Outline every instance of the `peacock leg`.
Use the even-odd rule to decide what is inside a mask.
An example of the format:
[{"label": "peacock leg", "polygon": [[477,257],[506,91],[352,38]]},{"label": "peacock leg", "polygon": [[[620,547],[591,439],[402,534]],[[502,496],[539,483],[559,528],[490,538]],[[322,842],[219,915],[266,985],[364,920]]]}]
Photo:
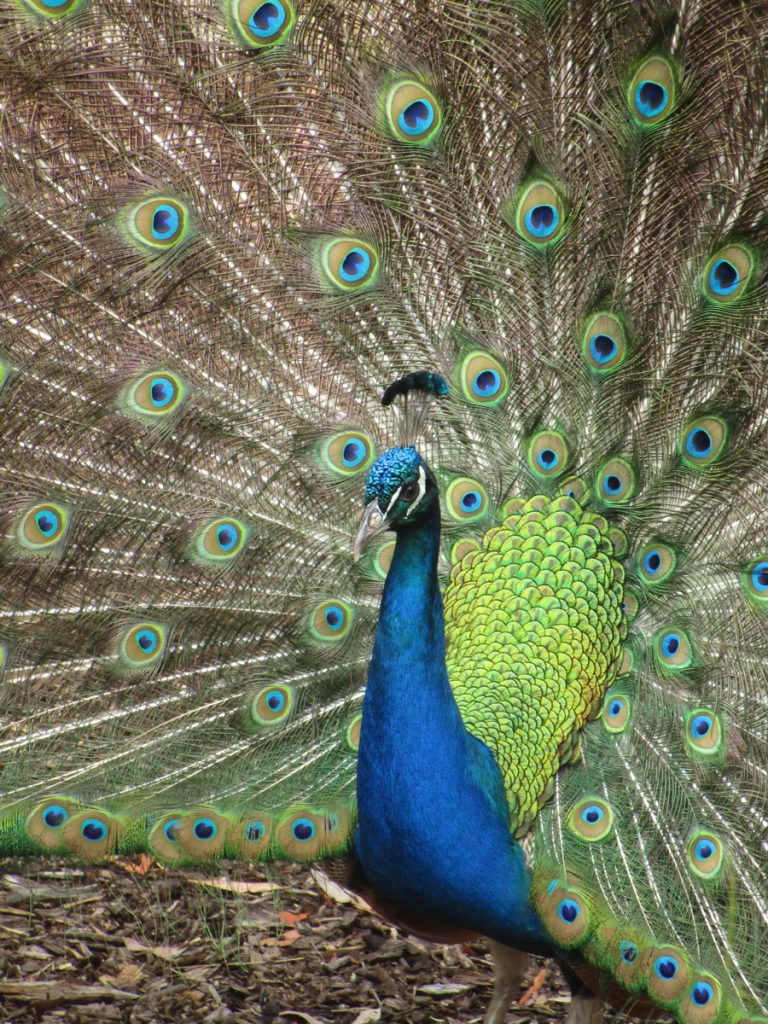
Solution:
[{"label": "peacock leg", "polygon": [[[523,976],[527,968],[529,959],[528,954],[512,948],[494,940],[489,940],[494,969],[494,988],[492,998],[484,1019],[484,1024],[502,1024],[509,1006],[519,993]],[[574,1021],[569,1024],[579,1024]]]}]

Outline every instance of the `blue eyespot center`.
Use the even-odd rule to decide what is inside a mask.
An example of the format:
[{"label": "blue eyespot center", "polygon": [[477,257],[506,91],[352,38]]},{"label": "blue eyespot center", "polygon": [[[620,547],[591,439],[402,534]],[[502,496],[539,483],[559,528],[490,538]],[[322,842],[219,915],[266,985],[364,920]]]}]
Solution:
[{"label": "blue eyespot center", "polygon": [[278,690],[273,690],[268,693],[266,699],[267,706],[274,712],[278,712],[282,710],[286,703],[285,694]]},{"label": "blue eyespot center", "polygon": [[707,1005],[712,999],[714,995],[712,987],[708,984],[704,982],[698,982],[691,988],[691,1000],[699,1006]]},{"label": "blue eyespot center", "polygon": [[480,505],[482,501],[481,494],[477,491],[468,491],[460,498],[460,504],[463,511],[467,512],[471,512],[477,509]]},{"label": "blue eyespot center", "polygon": [[625,963],[632,963],[636,960],[638,953],[638,949],[635,943],[625,940],[619,944],[620,955]]},{"label": "blue eyespot center", "polygon": [[538,453],[537,460],[543,469],[551,469],[557,466],[560,460],[558,454],[550,448],[546,448]]},{"label": "blue eyespot center", "polygon": [[172,843],[178,841],[179,835],[180,819],[172,819],[165,824],[163,830],[165,836],[168,841]]},{"label": "blue eyespot center", "polygon": [[193,827],[193,831],[196,838],[205,841],[209,840],[215,837],[218,831],[216,823],[210,818],[205,817],[196,820]]},{"label": "blue eyespot center", "polygon": [[700,839],[696,844],[694,851],[694,854],[697,860],[705,861],[709,859],[715,854],[716,850],[712,842],[707,839]]},{"label": "blue eyespot center", "polygon": [[104,823],[96,819],[91,818],[83,822],[81,829],[82,836],[90,841],[96,842],[104,839],[107,834],[107,829]]},{"label": "blue eyespot center", "polygon": [[245,833],[245,838],[249,841],[256,842],[262,839],[266,832],[265,826],[260,821],[253,821],[246,826]]},{"label": "blue eyespot center", "polygon": [[594,805],[590,805],[581,812],[581,817],[584,822],[588,824],[597,824],[604,816],[604,811],[598,806]]},{"label": "blue eyespot center", "polygon": [[621,478],[616,475],[610,473],[605,479],[605,488],[608,493],[612,494],[616,494],[620,492],[622,488]]},{"label": "blue eyespot center", "polygon": [[361,440],[354,439],[347,442],[344,447],[342,453],[342,462],[346,468],[354,468],[362,463],[365,459],[367,455],[367,450],[365,445]]},{"label": "blue eyespot center", "polygon": [[740,281],[739,273],[736,267],[729,261],[725,259],[718,259],[710,270],[708,281],[710,288],[715,294],[725,296],[734,292],[739,285]]},{"label": "blue eyespot center", "polygon": [[698,736],[703,737],[709,733],[713,725],[711,717],[704,715],[697,715],[693,720],[692,726],[694,731]]},{"label": "blue eyespot center", "polygon": [[248,25],[252,32],[259,37],[267,38],[275,34],[284,25],[287,15],[284,5],[277,0],[269,0],[257,8],[250,17]]},{"label": "blue eyespot center", "polygon": [[53,535],[59,527],[59,518],[55,513],[49,510],[39,510],[35,516],[35,522],[42,535],[47,538]]},{"label": "blue eyespot center", "polygon": [[223,551],[229,551],[234,547],[237,541],[237,533],[233,527],[229,525],[220,525],[217,530],[217,540],[220,547]]},{"label": "blue eyespot center", "polygon": [[690,431],[686,439],[686,452],[694,458],[704,458],[711,452],[712,446],[712,439],[710,433],[703,428],[699,427]]},{"label": "blue eyespot center", "polygon": [[472,383],[472,390],[480,397],[488,398],[493,396],[501,389],[501,377],[497,371],[490,369],[486,369],[477,374]]},{"label": "blue eyespot center", "polygon": [[412,135],[419,135],[427,131],[435,121],[435,114],[433,106],[430,102],[422,98],[412,102],[405,107],[398,117],[398,125],[405,134]]},{"label": "blue eyespot center", "polygon": [[751,581],[754,588],[761,592],[768,591],[768,562],[761,562],[755,566],[751,573]]},{"label": "blue eyespot center", "polygon": [[305,818],[298,818],[293,824],[292,830],[295,838],[300,841],[304,842],[313,838],[316,830],[313,822]]},{"label": "blue eyespot center", "polygon": [[646,80],[639,83],[635,95],[635,101],[639,113],[646,117],[654,117],[663,111],[667,107],[668,97],[666,89],[659,83]]},{"label": "blue eyespot center", "polygon": [[172,400],[174,393],[174,389],[171,381],[166,378],[159,377],[154,379],[150,387],[150,398],[153,405],[159,408],[166,406]]},{"label": "blue eyespot center", "polygon": [[524,222],[526,228],[531,235],[537,238],[547,238],[555,232],[559,223],[559,212],[555,207],[549,204],[543,204],[532,207],[525,215]]},{"label": "blue eyespot center", "polygon": [[558,915],[565,923],[570,924],[574,923],[581,913],[581,909],[578,903],[573,900],[565,899],[559,903],[557,910]]},{"label": "blue eyespot center", "polygon": [[590,354],[597,363],[603,364],[610,361],[615,355],[618,349],[618,346],[614,339],[605,334],[597,334],[590,339],[589,348]]},{"label": "blue eyespot center", "polygon": [[157,636],[152,630],[144,629],[138,632],[136,636],[136,644],[146,653],[150,653],[154,651],[157,646]]},{"label": "blue eyespot center", "polygon": [[647,553],[644,559],[644,569],[650,574],[656,574],[661,566],[662,560],[659,552],[655,549]]},{"label": "blue eyespot center", "polygon": [[655,962],[655,969],[658,976],[665,980],[671,980],[677,974],[678,966],[675,959],[671,957],[660,957]]},{"label": "blue eyespot center", "polygon": [[614,699],[610,704],[608,710],[610,716],[615,717],[619,715],[622,711],[624,706],[622,701],[618,699]]},{"label": "blue eyespot center", "polygon": [[159,241],[164,241],[170,238],[178,231],[180,220],[178,211],[172,206],[165,204],[161,204],[155,210],[152,219],[152,227],[151,229],[153,237]]},{"label": "blue eyespot center", "polygon": [[680,638],[678,634],[674,633],[669,633],[664,638],[661,645],[663,654],[667,657],[671,657],[676,654],[680,646]]},{"label": "blue eyespot center", "polygon": [[42,817],[43,821],[48,828],[57,828],[62,826],[69,818],[69,814],[65,808],[60,805],[51,805],[44,810]]},{"label": "blue eyespot center", "polygon": [[335,605],[330,605],[325,611],[324,617],[326,624],[333,630],[339,630],[343,624],[344,618],[344,614],[342,609]]},{"label": "blue eyespot center", "polygon": [[344,281],[352,283],[358,281],[366,275],[371,266],[371,259],[367,252],[361,248],[357,247],[350,250],[346,255],[341,264],[339,271],[341,277]]}]

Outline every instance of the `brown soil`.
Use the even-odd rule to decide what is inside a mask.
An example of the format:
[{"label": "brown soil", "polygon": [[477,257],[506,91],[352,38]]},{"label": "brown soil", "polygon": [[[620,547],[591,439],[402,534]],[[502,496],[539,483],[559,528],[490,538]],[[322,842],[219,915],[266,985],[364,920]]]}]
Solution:
[{"label": "brown soil", "polygon": [[[331,896],[320,891],[316,874],[297,866],[280,866],[266,874],[243,868],[216,868],[216,874],[165,869],[146,859],[85,868],[54,861],[4,862],[0,881],[0,1022],[82,1022],[246,1024],[366,1024],[380,1020],[411,1024],[469,1024],[480,1020],[490,997],[492,981],[491,961],[484,946],[435,946],[398,933],[355,898],[329,884]],[[562,1017],[569,997],[556,967],[535,960],[525,984],[535,983],[524,1006],[513,1004],[507,1019],[518,1024]]]}]

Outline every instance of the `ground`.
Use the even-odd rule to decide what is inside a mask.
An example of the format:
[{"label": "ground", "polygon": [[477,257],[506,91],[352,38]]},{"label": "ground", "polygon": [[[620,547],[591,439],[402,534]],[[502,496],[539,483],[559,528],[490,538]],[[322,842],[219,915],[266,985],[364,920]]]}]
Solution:
[{"label": "ground", "polygon": [[[311,871],[290,865],[265,874],[241,868],[203,872],[168,870],[145,858],[83,869],[59,862],[3,862],[0,877],[0,1024],[52,1024],[56,1022],[142,1024],[201,1022],[205,1024],[368,1024],[379,1020],[404,1024],[467,1024],[480,1021],[492,989],[491,960],[484,945],[434,946],[398,933],[357,900]],[[535,960],[526,980],[527,996],[523,1005],[513,1004],[508,1017],[510,1024],[559,1020],[568,1002],[567,991],[555,967]]]}]

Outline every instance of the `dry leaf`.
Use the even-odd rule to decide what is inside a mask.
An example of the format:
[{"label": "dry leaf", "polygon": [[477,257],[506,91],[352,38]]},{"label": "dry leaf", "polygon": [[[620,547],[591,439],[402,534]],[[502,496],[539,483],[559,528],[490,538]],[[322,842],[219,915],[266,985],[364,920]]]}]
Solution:
[{"label": "dry leaf", "polygon": [[309,917],[309,913],[293,913],[289,911],[280,911],[278,914],[278,919],[280,923],[292,926]]}]

